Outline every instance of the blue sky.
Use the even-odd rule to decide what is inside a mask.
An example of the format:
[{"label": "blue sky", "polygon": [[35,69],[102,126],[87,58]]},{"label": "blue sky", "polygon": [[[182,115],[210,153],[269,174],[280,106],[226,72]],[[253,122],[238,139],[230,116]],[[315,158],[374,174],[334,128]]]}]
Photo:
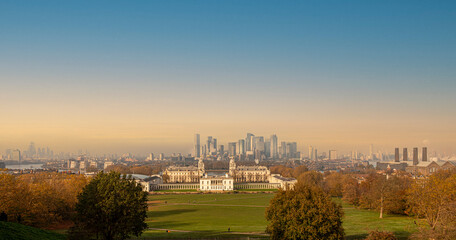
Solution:
[{"label": "blue sky", "polygon": [[[72,125],[84,130],[77,145],[90,139],[101,120],[74,122],[73,115],[91,115],[95,119],[118,116],[118,112],[133,114],[152,123],[175,123],[189,131],[170,135],[169,142],[177,141],[184,152],[191,143],[190,132],[201,131],[203,135],[217,135],[230,141],[233,136],[217,129],[224,128],[244,130],[240,126],[270,135],[268,130],[280,133],[288,139],[335,148],[346,138],[347,133],[336,133],[342,128],[360,131],[355,125],[366,124],[373,137],[357,136],[354,142],[347,141],[340,148],[371,142],[386,146],[416,144],[428,138],[438,143],[442,151],[453,151],[455,132],[452,121],[456,119],[455,107],[456,73],[456,2],[450,1],[176,1],[1,1],[0,6],[0,79],[3,91],[0,108],[9,114],[2,124],[11,128],[25,126],[36,129],[40,127],[47,137],[41,140],[52,145],[55,139],[73,136],[67,129]],[[6,135],[12,141],[0,143],[0,147],[17,144],[41,137],[40,131],[24,131],[21,136]],[[314,124],[319,131],[312,133],[306,126],[297,131],[280,127],[289,123],[288,117],[305,118],[305,126]],[[423,131],[415,136],[395,140],[377,129],[389,129],[388,133],[414,125],[407,131]],[[107,123],[115,130],[138,120],[127,118]],[[48,117],[34,117],[43,121],[24,121],[28,114],[42,114]],[[335,118],[343,120],[328,121],[322,124],[307,115],[328,119]],[[46,123],[60,118],[59,131]],[[122,134],[99,133],[112,141],[109,137],[122,139]],[[179,113],[190,115],[192,124],[179,119]],[[142,145],[158,145],[165,148],[161,140],[152,140]],[[131,139],[147,126],[131,130]],[[219,123],[207,128],[206,118]],[[150,127],[148,136],[153,138],[154,127]],[[49,130],[60,133],[59,137],[49,134]],[[258,128],[259,121],[270,123]],[[236,125],[229,123],[232,119],[239,119]],[[297,122],[290,125],[300,127]]]}]

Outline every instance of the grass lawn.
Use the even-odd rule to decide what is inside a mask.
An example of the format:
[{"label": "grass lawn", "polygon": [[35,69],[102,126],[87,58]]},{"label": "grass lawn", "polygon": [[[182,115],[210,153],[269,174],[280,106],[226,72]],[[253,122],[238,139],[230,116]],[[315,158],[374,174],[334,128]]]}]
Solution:
[{"label": "grass lawn", "polygon": [[344,214],[343,225],[347,239],[362,239],[366,237],[368,232],[371,230],[387,231],[394,232],[398,239],[407,239],[410,234],[417,231],[417,227],[414,223],[415,219],[407,216],[399,215],[384,214],[382,219],[379,218],[379,212],[371,210],[357,209],[354,206],[344,202],[337,198],[333,198],[334,201],[341,204],[344,210]]},{"label": "grass lawn", "polygon": [[31,227],[24,225],[16,223],[8,222],[0,222],[0,240],[65,240],[66,236],[65,235],[49,231]]},{"label": "grass lawn", "polygon": [[177,189],[175,190],[154,190],[154,192],[171,192],[169,193],[176,192],[196,192],[199,190],[195,189]]},{"label": "grass lawn", "polygon": [[[265,217],[265,209],[274,194],[268,193],[242,194],[227,194],[192,194],[184,195],[180,194],[154,195],[149,196],[150,204],[147,223],[151,229],[145,232],[139,239],[168,239],[179,238],[183,239],[214,238],[234,238],[238,239],[245,238],[268,238],[264,232],[267,224]],[[347,239],[362,239],[367,236],[368,231],[376,229],[394,232],[399,239],[406,239],[416,228],[413,218],[403,216],[385,215],[383,219],[379,219],[379,213],[374,211],[356,209],[352,206],[341,202],[339,198],[333,200],[343,204],[345,214],[343,224]],[[169,228],[171,232],[165,232]]]}]

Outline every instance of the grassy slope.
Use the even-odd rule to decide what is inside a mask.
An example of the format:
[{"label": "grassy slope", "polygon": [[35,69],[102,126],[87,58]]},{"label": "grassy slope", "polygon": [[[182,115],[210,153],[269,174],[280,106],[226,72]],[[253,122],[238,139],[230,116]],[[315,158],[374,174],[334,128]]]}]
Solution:
[{"label": "grassy slope", "polygon": [[[153,201],[150,209],[148,223],[150,228],[171,229],[189,231],[196,231],[194,232],[174,232],[168,233],[163,230],[148,230],[141,237],[158,239],[187,238],[221,238],[238,238],[242,236],[246,237],[248,236],[253,237],[264,231],[267,224],[264,217],[265,208],[274,194],[268,194],[260,193],[258,194],[200,194],[178,195],[158,195],[150,196],[149,200]],[[385,215],[383,219],[378,218],[378,212],[366,210],[356,209],[351,205],[343,203],[344,213],[344,227],[347,239],[363,239],[367,234],[369,230],[377,229],[382,230],[393,231],[401,239],[406,239],[416,228],[412,218],[403,216]],[[245,233],[251,233],[250,235],[240,234],[234,235],[227,232],[228,226],[233,231]],[[339,199],[333,199],[340,203]]]},{"label": "grassy slope", "polygon": [[48,231],[19,224],[10,222],[0,222],[0,240],[63,240],[67,237],[64,235]]}]

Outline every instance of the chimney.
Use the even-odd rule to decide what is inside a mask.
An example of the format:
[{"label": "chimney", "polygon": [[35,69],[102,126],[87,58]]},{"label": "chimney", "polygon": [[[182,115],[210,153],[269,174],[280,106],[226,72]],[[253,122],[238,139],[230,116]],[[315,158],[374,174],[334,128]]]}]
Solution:
[{"label": "chimney", "polygon": [[400,161],[399,152],[399,148],[395,148],[395,162],[399,162]]},{"label": "chimney", "polygon": [[422,160],[423,162],[427,162],[427,147],[423,147],[422,150]]},{"label": "chimney", "polygon": [[419,163],[418,160],[418,148],[413,148],[413,165],[417,165]]}]

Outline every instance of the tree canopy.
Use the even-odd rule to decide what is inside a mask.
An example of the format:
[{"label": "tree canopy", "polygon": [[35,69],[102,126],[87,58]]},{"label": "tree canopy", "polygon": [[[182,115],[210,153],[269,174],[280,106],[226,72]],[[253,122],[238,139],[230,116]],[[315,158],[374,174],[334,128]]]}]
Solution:
[{"label": "tree canopy", "polygon": [[344,232],[341,219],[343,214],[341,206],[333,202],[329,196],[321,188],[317,186],[306,184],[296,185],[295,189],[284,190],[280,190],[271,201],[269,206],[266,211],[266,218],[268,221],[267,232],[271,234],[271,239],[287,239],[302,240],[306,239],[310,240],[319,239],[344,239]]},{"label": "tree canopy", "polygon": [[93,178],[78,197],[78,202],[76,205],[76,212],[75,225],[70,231],[70,238],[77,239],[87,239],[95,237],[107,240],[116,239],[125,239],[132,235],[139,236],[147,226],[145,222],[147,207],[147,193],[143,191],[141,185],[137,184],[132,178],[116,172],[105,173],[101,172]]}]

